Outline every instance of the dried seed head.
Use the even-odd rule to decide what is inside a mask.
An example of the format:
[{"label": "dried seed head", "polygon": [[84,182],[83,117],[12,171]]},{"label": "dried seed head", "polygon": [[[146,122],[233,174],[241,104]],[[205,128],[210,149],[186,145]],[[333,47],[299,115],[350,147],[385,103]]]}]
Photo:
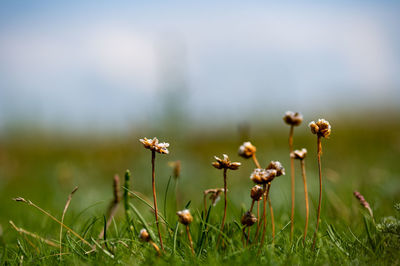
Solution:
[{"label": "dried seed head", "polygon": [[323,119],[319,119],[317,122],[313,121],[309,123],[309,126],[313,134],[316,134],[321,137],[328,138],[331,133],[331,127],[329,122]]},{"label": "dried seed head", "polygon": [[220,195],[225,191],[224,188],[218,188],[216,189],[209,189],[204,191],[205,196],[206,195],[209,195],[209,199],[212,201],[212,205],[215,206],[216,204],[220,199]]},{"label": "dried seed head", "polygon": [[286,123],[293,126],[298,126],[302,123],[303,119],[303,116],[299,113],[297,112],[287,111],[284,116],[283,119],[285,122]]},{"label": "dried seed head", "polygon": [[188,209],[184,209],[186,210],[179,211],[176,213],[178,217],[179,222],[185,225],[189,225],[193,220],[193,218]]},{"label": "dried seed head", "polygon": [[279,161],[271,161],[269,165],[268,165],[266,169],[268,170],[269,169],[273,169],[277,171],[276,176],[286,175],[285,174],[285,170],[282,165]]},{"label": "dried seed head", "polygon": [[18,198],[14,198],[13,200],[19,202],[23,202],[27,203],[27,199],[26,201],[25,199],[21,197],[16,197]]},{"label": "dried seed head", "polygon": [[290,157],[294,159],[298,159],[302,160],[306,157],[307,153],[307,150],[304,148],[300,150],[297,150],[293,151],[290,155]]},{"label": "dried seed head", "polygon": [[263,188],[261,186],[257,185],[256,185],[252,187],[251,192],[251,198],[256,201],[262,200],[261,199],[264,192]]},{"label": "dried seed head", "polygon": [[241,224],[244,225],[245,225],[249,227],[256,223],[257,222],[257,218],[249,211],[248,211],[242,216],[241,220]]},{"label": "dried seed head", "polygon": [[277,171],[274,169],[268,169],[256,168],[256,170],[255,168],[250,176],[250,178],[254,183],[259,184],[265,184],[271,182],[277,175]]},{"label": "dried seed head", "polygon": [[152,239],[151,238],[148,232],[145,228],[143,228],[140,230],[139,237],[139,238],[141,241],[148,242]]},{"label": "dried seed head", "polygon": [[213,166],[218,169],[226,169],[237,170],[241,164],[240,162],[231,162],[229,158],[226,154],[223,154],[223,159],[218,158],[220,157],[214,156],[214,157],[216,161],[212,163]]},{"label": "dried seed head", "polygon": [[256,151],[256,147],[249,142],[244,142],[239,148],[238,155],[244,158],[250,158],[254,155]]},{"label": "dried seed head", "polygon": [[168,154],[169,152],[167,148],[169,147],[169,143],[159,143],[158,139],[155,137],[152,139],[147,139],[145,136],[144,139],[140,139],[140,141],[144,146],[147,149],[157,152],[161,154]]}]

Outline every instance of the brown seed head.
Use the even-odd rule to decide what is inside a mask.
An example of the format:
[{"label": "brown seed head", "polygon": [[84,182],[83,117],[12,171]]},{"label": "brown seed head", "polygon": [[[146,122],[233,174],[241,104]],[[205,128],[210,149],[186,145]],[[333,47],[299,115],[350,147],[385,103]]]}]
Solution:
[{"label": "brown seed head", "polygon": [[331,133],[331,127],[329,122],[323,119],[319,119],[317,122],[313,121],[309,123],[309,126],[313,134],[316,134],[321,137],[328,138]]},{"label": "brown seed head", "polygon": [[213,166],[218,169],[226,169],[237,170],[241,164],[240,162],[231,162],[229,158],[226,154],[223,154],[223,159],[218,158],[220,157],[214,156],[214,157],[216,161],[212,163]]},{"label": "brown seed head", "polygon": [[167,148],[169,147],[169,143],[159,143],[158,139],[155,137],[152,139],[147,139],[145,136],[144,139],[140,139],[140,141],[144,146],[147,149],[157,152],[161,154],[168,154],[169,152]]},{"label": "brown seed head", "polygon": [[193,218],[188,209],[184,209],[186,210],[179,211],[176,213],[178,217],[179,222],[185,225],[189,225],[193,220]]},{"label": "brown seed head", "polygon": [[306,157],[307,153],[307,150],[304,148],[300,150],[297,150],[293,151],[290,155],[291,158],[296,159],[302,160]]},{"label": "brown seed head", "polygon": [[141,241],[148,242],[152,239],[151,238],[148,232],[145,228],[143,228],[140,230],[139,237],[139,238]]},{"label": "brown seed head", "polygon": [[271,161],[269,165],[268,165],[266,169],[272,169],[277,171],[276,176],[286,175],[285,174],[285,170],[282,165],[279,161]]},{"label": "brown seed head", "polygon": [[254,155],[256,151],[256,147],[249,142],[244,142],[239,148],[238,154],[242,157],[245,158],[250,158]]},{"label": "brown seed head", "polygon": [[251,198],[256,201],[262,200],[261,199],[264,192],[263,188],[261,186],[257,185],[256,185],[252,187],[251,192]]},{"label": "brown seed head", "polygon": [[303,116],[299,113],[297,112],[287,111],[284,116],[283,119],[288,125],[297,126],[298,126],[302,123],[303,119]]},{"label": "brown seed head", "polygon": [[259,184],[265,184],[271,182],[277,175],[277,171],[274,169],[268,169],[256,168],[256,170],[255,168],[250,176],[250,178],[254,183]]},{"label": "brown seed head", "polygon": [[241,224],[244,225],[249,226],[247,227],[251,226],[257,222],[257,218],[249,211],[248,211],[242,216],[241,220]]},{"label": "brown seed head", "polygon": [[206,195],[209,195],[209,199],[212,201],[212,205],[215,206],[216,204],[220,199],[220,195],[224,192],[224,188],[218,188],[216,189],[208,189],[204,191],[205,196]]}]

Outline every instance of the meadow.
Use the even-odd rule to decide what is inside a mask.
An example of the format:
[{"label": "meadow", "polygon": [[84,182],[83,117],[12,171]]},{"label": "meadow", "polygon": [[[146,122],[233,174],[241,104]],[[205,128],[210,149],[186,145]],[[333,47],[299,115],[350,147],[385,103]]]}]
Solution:
[{"label": "meadow", "polygon": [[[326,117],[332,125],[332,135],[323,141],[322,167],[323,183],[321,218],[315,250],[312,246],[318,201],[318,187],[317,142],[307,125],[309,121],[320,118],[316,114],[313,118],[306,117],[301,125],[295,128],[294,149],[306,148],[309,152],[305,160],[310,204],[310,217],[306,242],[302,243],[305,220],[304,194],[299,161],[295,161],[295,210],[293,239],[290,241],[291,202],[290,163],[288,140],[289,128],[283,121],[254,123],[238,128],[237,124],[167,128],[133,127],[129,133],[111,134],[82,133],[74,135],[23,128],[11,129],[0,136],[0,259],[2,265],[93,264],[194,264],[275,265],[302,264],[363,265],[367,264],[400,265],[400,206],[395,204],[400,203],[400,120],[396,116],[384,119],[376,118]],[[274,179],[269,195],[274,209],[275,237],[273,241],[270,214],[268,210],[265,244],[253,243],[254,227],[248,244],[244,247],[241,218],[251,205],[250,190],[254,184],[249,178],[254,168],[253,162],[238,155],[239,145],[248,140],[257,147],[257,159],[264,168],[271,161],[281,161],[287,174]],[[157,154],[155,171],[158,208],[165,251],[158,253],[152,245],[138,238],[140,230],[146,228],[154,244],[160,247],[154,218],[151,179],[151,152],[145,149],[138,139],[155,136],[170,144],[169,154]],[[241,162],[239,169],[227,172],[228,204],[225,228],[220,236],[220,228],[224,209],[224,196],[212,207],[208,199],[208,216],[204,216],[203,193],[207,189],[223,187],[222,171],[213,167],[214,156],[222,157],[226,153],[233,162]],[[60,225],[34,207],[12,199],[19,197],[30,201],[60,220],[69,195],[75,186],[79,187],[72,197],[63,222],[69,229],[63,228],[60,254]],[[192,255],[184,224],[179,224],[176,212],[188,208],[193,216],[190,228],[194,251]],[[114,198],[113,180],[116,173],[119,177],[117,210],[103,236],[99,237],[106,224]],[[369,203],[373,212],[374,219],[353,195],[353,191],[359,191]],[[174,176],[173,162],[179,161],[181,166],[179,177]],[[126,169],[131,175],[128,189],[125,181]],[[217,245],[219,236],[222,244]],[[77,233],[84,241],[71,232]]]}]

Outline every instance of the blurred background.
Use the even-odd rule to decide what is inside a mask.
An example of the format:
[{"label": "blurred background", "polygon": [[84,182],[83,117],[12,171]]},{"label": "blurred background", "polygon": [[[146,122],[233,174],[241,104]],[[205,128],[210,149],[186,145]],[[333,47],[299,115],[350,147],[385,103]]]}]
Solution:
[{"label": "blurred background", "polygon": [[[359,209],[351,194],[356,188],[362,192],[378,214],[390,214],[394,202],[400,200],[399,160],[400,150],[400,3],[396,1],[326,1],[319,3],[312,1],[288,1],[277,3],[262,1],[249,1],[245,3],[230,1],[191,3],[184,1],[159,2],[155,1],[1,1],[0,9],[0,226],[11,236],[7,220],[13,219],[19,225],[45,231],[47,224],[39,214],[31,210],[27,221],[26,208],[10,200],[21,195],[61,216],[66,197],[76,184],[80,187],[71,206],[72,214],[94,205],[87,214],[102,217],[112,195],[112,177],[129,169],[133,172],[133,188],[150,196],[150,153],[138,142],[138,138],[158,136],[160,140],[171,143],[170,155],[157,157],[160,201],[164,199],[165,187],[172,172],[167,162],[178,160],[182,161],[182,174],[178,187],[183,201],[192,200],[195,207],[200,207],[203,189],[222,186],[221,173],[210,166],[214,155],[229,154],[232,159],[244,163],[240,170],[232,173],[231,180],[232,219],[250,204],[249,194],[252,163],[237,156],[237,149],[243,141],[250,140],[258,147],[259,160],[265,165],[271,160],[281,160],[289,173],[287,138],[289,127],[283,123],[282,116],[287,109],[304,113],[305,121],[295,132],[295,148],[305,147],[311,152],[307,161],[312,202],[316,204],[318,186],[314,139],[307,127],[309,121],[324,117],[331,122],[333,129],[331,138],[323,142],[326,183],[324,210],[328,218],[343,217],[346,222],[355,226],[362,220],[354,218]],[[289,180],[288,175],[277,181],[272,195],[279,227],[288,222],[290,203]],[[297,176],[298,214],[301,218],[303,199],[300,172]]]}]

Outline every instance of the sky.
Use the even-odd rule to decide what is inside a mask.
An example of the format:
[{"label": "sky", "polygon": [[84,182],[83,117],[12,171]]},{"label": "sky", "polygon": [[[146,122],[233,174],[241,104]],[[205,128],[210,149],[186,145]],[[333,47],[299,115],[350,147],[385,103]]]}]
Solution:
[{"label": "sky", "polygon": [[195,3],[188,1],[40,1],[0,1],[0,127],[10,121],[33,121],[46,126],[123,128],[128,124],[145,122],[166,114],[184,115],[192,121],[206,122],[243,120],[254,115],[267,116],[290,109],[310,114],[325,114],[331,112],[400,107],[400,4],[395,1],[282,1],[275,3],[267,1],[248,1],[244,2],[226,1],[203,1]]}]

